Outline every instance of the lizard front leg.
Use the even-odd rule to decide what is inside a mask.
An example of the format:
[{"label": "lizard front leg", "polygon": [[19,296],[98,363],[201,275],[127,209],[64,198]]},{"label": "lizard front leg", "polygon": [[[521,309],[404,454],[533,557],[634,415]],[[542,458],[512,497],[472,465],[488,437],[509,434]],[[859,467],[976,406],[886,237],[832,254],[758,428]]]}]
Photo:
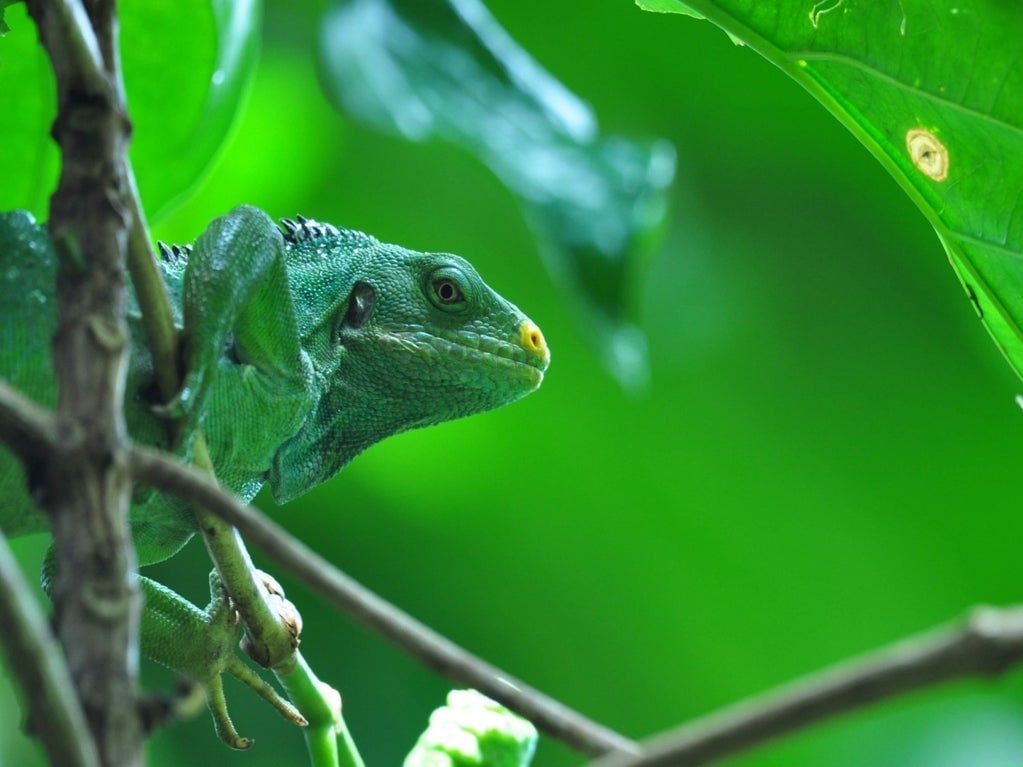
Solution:
[{"label": "lizard front leg", "polygon": [[[229,716],[221,676],[226,673],[236,678],[273,706],[282,716],[298,726],[307,725],[305,718],[273,688],[240,659],[234,650],[239,634],[239,619],[215,570],[210,576],[211,603],[203,610],[161,584],[142,576],[139,582],[145,598],[146,615],[141,627],[142,651],[147,657],[180,673],[203,687],[206,703],[212,715],[218,736],[230,747],[241,750],[249,748],[253,741],[238,734]],[[274,587],[267,584],[272,594]]]},{"label": "lizard front leg", "polygon": [[[227,397],[241,404],[250,393],[244,386],[262,387],[261,398],[271,396],[295,407],[308,406],[312,375],[310,362],[302,349],[284,259],[284,241],[278,228],[265,213],[251,206],[241,206],[212,222],[197,240],[185,267],[182,291],[184,381],[177,397],[167,408],[168,414],[185,419],[183,435],[186,440],[199,420],[207,415],[207,397],[220,374],[226,355],[235,365],[253,370],[256,375],[233,381],[231,389],[220,387]],[[267,416],[235,410],[234,418]]]}]

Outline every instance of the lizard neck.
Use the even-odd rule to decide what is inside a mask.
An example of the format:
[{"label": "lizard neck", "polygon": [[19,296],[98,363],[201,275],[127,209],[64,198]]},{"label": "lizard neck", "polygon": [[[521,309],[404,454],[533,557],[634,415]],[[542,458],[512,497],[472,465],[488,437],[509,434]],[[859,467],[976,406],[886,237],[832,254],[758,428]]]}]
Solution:
[{"label": "lizard neck", "polygon": [[285,503],[332,477],[360,453],[382,439],[421,424],[409,415],[409,403],[392,401],[369,389],[360,382],[337,372],[336,378],[322,390],[320,398],[297,433],[276,451],[268,478],[276,502]]}]

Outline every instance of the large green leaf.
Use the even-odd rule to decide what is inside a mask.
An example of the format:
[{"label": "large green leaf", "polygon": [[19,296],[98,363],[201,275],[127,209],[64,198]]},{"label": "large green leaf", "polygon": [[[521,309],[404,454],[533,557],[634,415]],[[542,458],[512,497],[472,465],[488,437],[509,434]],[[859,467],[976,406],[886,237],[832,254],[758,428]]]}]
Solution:
[{"label": "large green leaf", "polygon": [[1016,372],[1023,376],[1023,55],[1023,3],[992,0],[823,0],[813,3],[746,0],[637,0],[649,10],[699,14],[772,62],[802,84],[860,139],[906,191],[932,223],[970,297],[994,339]]},{"label": "large green leaf", "polygon": [[[133,131],[130,153],[146,211],[152,217],[195,184],[224,140],[236,114],[256,58],[258,38],[259,0],[151,0],[120,5],[122,64]],[[49,134],[55,111],[55,88],[51,69],[22,4],[5,9],[5,19],[11,30],[0,41],[0,165],[6,182],[0,188],[0,209],[29,208],[40,218],[47,215],[48,198],[56,183],[60,159]]]},{"label": "large green leaf", "polygon": [[636,260],[664,218],[664,193],[674,175],[674,151],[664,140],[644,144],[600,134],[592,110],[547,72],[513,41],[478,0],[354,0],[335,5],[325,17],[321,34],[321,53],[327,93],[350,114],[413,141],[439,137],[463,146],[487,165],[519,198],[538,237],[549,266],[586,308],[587,335],[597,343],[610,370],[627,385],[642,379],[645,369],[645,341],[628,320],[637,267]]}]

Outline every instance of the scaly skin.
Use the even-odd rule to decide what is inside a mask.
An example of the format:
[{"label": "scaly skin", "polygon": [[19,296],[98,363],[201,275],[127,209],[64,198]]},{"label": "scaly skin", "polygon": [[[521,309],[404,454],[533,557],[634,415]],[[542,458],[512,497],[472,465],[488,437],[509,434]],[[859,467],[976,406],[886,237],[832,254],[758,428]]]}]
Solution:
[{"label": "scaly skin", "polygon": [[[165,407],[153,401],[152,370],[136,308],[129,317],[134,342],[125,395],[126,420],[133,440],[167,448],[187,457],[197,426],[202,425],[219,481],[247,503],[266,482],[279,502],[290,500],[333,476],[361,451],[394,433],[488,410],[518,399],[539,387],[550,356],[541,331],[525,315],[487,286],[468,262],[454,255],[414,252],[358,233],[311,221],[284,221],[284,235],[265,213],[245,205],[214,221],[191,248],[163,248],[162,269],[182,336],[186,380],[177,398]],[[43,405],[52,407],[56,400],[49,346],[55,327],[53,286],[56,263],[45,229],[23,212],[0,216],[0,375]],[[143,617],[143,652],[216,688],[231,651],[223,636],[222,602],[217,595],[204,613],[171,592],[150,582],[144,584],[152,618]],[[196,531],[192,510],[183,502],[143,489],[130,510],[138,561],[145,565],[174,555]],[[0,528],[8,537],[46,529],[46,521],[30,501],[20,464],[0,448]],[[176,445],[168,444],[168,418],[176,418]]]}]

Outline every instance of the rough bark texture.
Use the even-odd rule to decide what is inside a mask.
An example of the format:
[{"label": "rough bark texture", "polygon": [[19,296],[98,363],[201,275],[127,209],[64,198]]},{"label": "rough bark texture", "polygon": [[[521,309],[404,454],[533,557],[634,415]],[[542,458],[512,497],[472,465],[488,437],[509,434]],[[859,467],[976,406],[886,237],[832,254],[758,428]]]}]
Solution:
[{"label": "rough bark texture", "polygon": [[52,132],[61,149],[63,165],[58,188],[51,201],[49,226],[58,257],[58,328],[54,348],[54,363],[59,387],[58,428],[64,436],[62,451],[37,474],[37,486],[52,523],[58,569],[52,588],[57,630],[88,723],[104,766],[131,767],[142,764],[142,731],[135,688],[139,602],[127,516],[131,488],[122,408],[127,341],[124,319],[124,258],[130,221],[124,158],[130,132],[117,72],[115,10],[112,2],[85,3],[91,27],[73,5],[54,0],[31,0],[29,7],[54,66],[58,90],[58,115]]}]

